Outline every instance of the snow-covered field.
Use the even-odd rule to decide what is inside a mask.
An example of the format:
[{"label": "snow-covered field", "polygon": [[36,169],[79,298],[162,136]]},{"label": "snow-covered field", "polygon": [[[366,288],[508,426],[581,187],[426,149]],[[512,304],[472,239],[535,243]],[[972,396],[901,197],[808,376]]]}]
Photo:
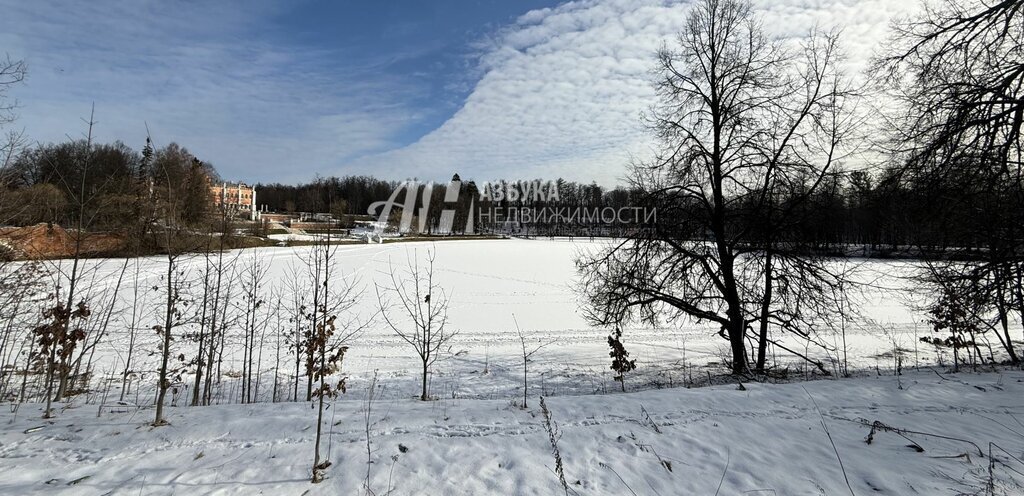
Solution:
[{"label": "snow-covered field", "polygon": [[[351,388],[330,408],[332,465],[326,485],[308,484],[315,413],[306,402],[271,404],[277,340],[270,332],[262,350],[260,404],[238,405],[241,334],[229,335],[223,379],[212,407],[170,407],[171,427],[150,428],[159,337],[150,328],[160,320],[164,258],[139,259],[139,282],[134,283],[135,261],[129,261],[107,336],[96,349],[94,392],[74,397],[52,423],[41,421],[37,403],[0,413],[0,494],[64,491],[79,494],[359,494],[367,469],[365,412],[368,384],[376,374],[379,396],[370,413],[370,487],[378,494],[467,494],[553,494],[559,489],[536,397],[544,395],[563,433],[559,444],[572,490],[587,494],[849,494],[829,433],[856,494],[970,494],[988,473],[990,441],[1020,458],[1024,444],[1023,372],[941,377],[928,368],[939,360],[932,348],[917,344],[928,329],[906,291],[909,262],[857,262],[859,279],[869,284],[857,301],[863,317],[823,331],[820,338],[841,348],[840,328],[845,328],[848,358],[861,377],[802,384],[686,387],[706,383],[727,346],[708,326],[682,322],[664,328],[628,327],[622,339],[639,367],[625,379],[629,394],[616,393],[604,330],[590,326],[580,315],[574,258],[581,252],[598,248],[601,242],[514,239],[340,246],[337,266],[363,288],[355,312],[366,320],[379,310],[374,284],[387,284],[391,264],[401,270],[410,258],[436,251],[436,277],[450,297],[449,326],[458,332],[449,355],[435,365],[429,380],[436,401],[417,402],[419,365],[411,347],[392,333],[378,316],[352,343],[343,367]],[[270,267],[263,294],[277,294],[311,247],[281,247],[230,252],[229,257],[240,269],[256,256]],[[143,299],[134,369],[138,374],[123,406],[117,403],[135,285]],[[96,302],[110,297],[124,260],[89,260],[86,285]],[[530,408],[523,411],[512,404],[522,396],[522,357],[515,322],[533,345],[547,344],[529,364]],[[864,442],[875,419],[893,427],[963,439],[957,441],[907,433],[924,451],[908,448],[910,441],[893,432],[877,433],[871,446]],[[904,367],[918,369],[903,377],[901,390],[892,374],[894,346],[902,349]],[[278,380],[280,398],[291,392],[290,355],[284,355]],[[203,257],[184,259],[185,277],[197,277]],[[190,393],[188,373],[172,401],[184,406]],[[179,338],[172,354],[194,355],[194,344]],[[777,358],[799,376],[808,367],[781,355]],[[836,359],[841,351],[806,350],[821,359]],[[1006,480],[1011,469],[999,466],[997,475]]]}]

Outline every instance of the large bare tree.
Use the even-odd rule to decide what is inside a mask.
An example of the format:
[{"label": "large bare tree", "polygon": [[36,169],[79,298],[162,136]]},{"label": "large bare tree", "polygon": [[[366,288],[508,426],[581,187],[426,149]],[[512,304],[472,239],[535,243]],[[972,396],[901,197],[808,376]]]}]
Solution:
[{"label": "large bare tree", "polygon": [[[853,124],[852,91],[840,68],[842,59],[836,34],[813,31],[800,41],[786,42],[766,37],[749,3],[741,0],[701,0],[693,4],[682,32],[658,52],[655,86],[659,102],[644,117],[659,145],[655,158],[634,164],[629,178],[648,208],[657,208],[657,223],[600,252],[581,257],[577,263],[587,297],[587,317],[598,325],[619,325],[632,321],[686,318],[716,324],[730,344],[732,373],[740,374],[748,370],[747,336],[754,333],[752,324],[759,321],[757,369],[763,370],[770,325],[810,336],[806,325],[836,296],[842,274],[830,269],[827,263],[802,248],[788,232],[808,209],[802,208],[846,156],[839,144]],[[819,305],[798,307],[800,300],[814,299]]]},{"label": "large bare tree", "polygon": [[889,130],[891,153],[899,178],[927,194],[933,218],[966,218],[970,221],[954,224],[961,228],[942,232],[949,239],[948,262],[930,264],[924,278],[942,291],[936,306],[946,305],[950,301],[975,301],[970,318],[995,331],[1011,362],[1020,362],[1009,332],[1009,322],[1024,315],[1024,162],[1022,156],[1024,113],[1024,3],[1014,0],[945,1],[927,5],[917,17],[897,22],[884,54],[875,61],[874,72],[896,108]]}]

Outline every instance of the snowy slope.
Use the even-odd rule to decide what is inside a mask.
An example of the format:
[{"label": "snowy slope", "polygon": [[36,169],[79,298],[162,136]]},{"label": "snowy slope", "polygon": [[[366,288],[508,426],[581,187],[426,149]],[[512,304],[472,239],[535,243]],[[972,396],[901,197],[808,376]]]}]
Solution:
[{"label": "snowy slope", "polygon": [[[855,494],[982,494],[989,471],[990,441],[1019,458],[1024,448],[1024,372],[940,375],[925,369],[903,375],[900,389],[894,376],[776,385],[717,386],[708,388],[651,390],[639,393],[551,397],[546,400],[562,434],[559,445],[572,491],[579,494],[849,494],[836,450]],[[367,468],[364,397],[350,392],[328,412],[334,423],[328,480],[318,486],[308,483],[315,413],[307,403],[171,408],[171,427],[151,428],[151,409],[104,409],[97,418],[98,405],[70,405],[53,422],[41,421],[38,405],[27,404],[15,415],[5,409],[0,416],[0,494],[361,494]],[[447,399],[424,403],[394,395],[385,385],[382,398],[372,406],[370,486],[375,494],[460,494],[560,494],[547,437],[535,397],[526,411],[512,406],[509,400]],[[1024,494],[1011,480],[1024,466],[1000,452],[992,469],[998,494]],[[865,443],[873,421],[926,434],[874,433],[872,444]]]}]

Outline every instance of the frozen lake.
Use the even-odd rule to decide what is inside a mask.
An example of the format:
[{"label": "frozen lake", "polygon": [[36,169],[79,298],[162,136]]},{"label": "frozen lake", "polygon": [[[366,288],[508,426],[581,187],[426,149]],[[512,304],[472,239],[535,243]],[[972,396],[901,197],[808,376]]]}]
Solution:
[{"label": "frozen lake", "polygon": [[[449,327],[459,332],[452,342],[452,354],[438,363],[431,377],[433,394],[457,397],[501,398],[521,394],[521,351],[515,321],[533,344],[550,343],[532,358],[530,366],[531,383],[547,394],[586,394],[618,387],[611,380],[606,336],[609,330],[590,326],[581,315],[574,259],[583,252],[599,248],[604,242],[509,239],[355,245],[338,246],[336,254],[337,267],[361,287],[355,311],[364,322],[379,310],[375,286],[388,284],[390,266],[404,272],[410,257],[424,259],[430,249],[436,253],[435,277],[450,297]],[[868,284],[853,298],[863,317],[845,323],[847,354],[853,368],[891,368],[894,342],[906,350],[904,367],[935,362],[932,347],[919,344],[918,337],[930,331],[919,313],[913,310],[906,289],[911,284],[898,276],[911,273],[907,262],[854,260],[845,262],[857,266],[857,279]],[[627,386],[658,387],[705,380],[703,365],[719,361],[728,346],[712,326],[683,321],[660,327],[629,327],[622,338],[639,368],[627,378]],[[137,284],[141,298],[135,370],[147,378],[157,366],[157,336],[150,329],[162,319],[162,283],[167,263],[161,256],[129,261],[107,336],[97,348],[98,371],[121,370],[128,341],[131,301]],[[352,343],[344,365],[355,389],[375,370],[396,394],[413,394],[417,386],[417,360],[410,346],[395,336],[378,315]],[[283,247],[232,251],[224,256],[238,272],[257,259],[269,268],[261,293],[271,302],[279,293],[286,299],[291,271],[300,270],[310,247]],[[125,260],[89,260],[85,272],[87,290],[95,302],[108,299]],[[270,382],[277,357],[275,325],[282,325],[267,307],[259,319],[269,320],[263,339],[262,363],[264,383]],[[184,277],[191,280],[185,292],[197,299],[201,297],[200,269],[206,261],[201,255],[183,258]],[[241,330],[229,330],[224,372],[241,370]],[[789,339],[785,342],[820,359],[835,358],[836,353],[805,346],[800,340]],[[282,350],[280,388],[294,380],[289,352]],[[841,350],[841,334],[823,326],[819,339]],[[789,364],[797,374],[807,366],[781,352],[775,356],[780,364]],[[179,338],[174,344],[173,355],[194,353],[194,344]],[[185,325],[174,332],[179,337],[191,329]],[[269,400],[269,386],[260,395]],[[138,263],[139,281],[133,281]]]}]

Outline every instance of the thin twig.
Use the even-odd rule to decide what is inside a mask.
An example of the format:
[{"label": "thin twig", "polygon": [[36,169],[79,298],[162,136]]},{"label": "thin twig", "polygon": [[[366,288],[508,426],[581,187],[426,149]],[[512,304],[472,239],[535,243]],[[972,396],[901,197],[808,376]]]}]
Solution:
[{"label": "thin twig", "polygon": [[843,474],[845,482],[852,496],[855,496],[855,493],[850,482],[842,460],[837,448],[831,435],[824,418],[813,397],[806,389],[805,387],[801,386],[801,387],[805,392],[812,403],[816,412],[819,416],[821,424],[828,438],[836,456]]}]

